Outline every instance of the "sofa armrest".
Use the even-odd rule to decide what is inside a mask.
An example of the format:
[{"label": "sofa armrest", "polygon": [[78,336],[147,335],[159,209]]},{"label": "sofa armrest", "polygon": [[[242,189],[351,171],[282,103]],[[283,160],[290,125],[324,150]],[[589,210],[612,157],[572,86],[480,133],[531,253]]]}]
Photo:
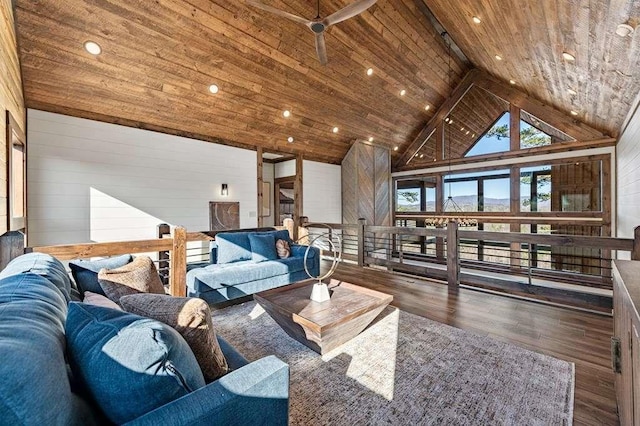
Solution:
[{"label": "sofa armrest", "polygon": [[[307,245],[292,244],[290,245],[291,253],[292,257],[299,257],[304,258],[305,253],[308,247]],[[320,250],[317,248],[312,246],[309,251],[308,259],[312,259],[320,256]]]},{"label": "sofa armrest", "polygon": [[288,424],[289,393],[289,366],[274,356],[267,356],[229,373],[218,380],[208,385],[152,411],[128,423],[127,426],[152,425],[253,425],[263,424],[284,425]]}]

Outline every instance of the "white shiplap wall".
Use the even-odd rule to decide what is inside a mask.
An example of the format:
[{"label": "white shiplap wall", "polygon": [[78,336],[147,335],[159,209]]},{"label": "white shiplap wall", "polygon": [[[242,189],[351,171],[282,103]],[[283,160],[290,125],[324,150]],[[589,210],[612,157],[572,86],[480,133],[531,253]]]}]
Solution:
[{"label": "white shiplap wall", "polygon": [[[41,245],[133,239],[155,238],[156,225],[162,222],[183,226],[192,231],[208,229],[208,201],[240,201],[240,227],[257,227],[256,152],[148,131],[34,110],[28,110],[28,216],[28,245]],[[229,197],[221,197],[220,190],[222,182],[229,184]]]},{"label": "white shiplap wall", "polygon": [[[620,138],[617,147],[617,162],[616,166],[617,186],[617,237],[626,238],[633,238],[634,228],[640,224],[640,107],[635,112],[629,123]],[[620,258],[629,258],[628,253],[619,253]]]},{"label": "white shiplap wall", "polygon": [[303,163],[303,214],[308,217],[310,221],[314,222],[333,223],[342,223],[342,205],[341,194],[342,190],[341,179],[341,166],[304,160]]}]

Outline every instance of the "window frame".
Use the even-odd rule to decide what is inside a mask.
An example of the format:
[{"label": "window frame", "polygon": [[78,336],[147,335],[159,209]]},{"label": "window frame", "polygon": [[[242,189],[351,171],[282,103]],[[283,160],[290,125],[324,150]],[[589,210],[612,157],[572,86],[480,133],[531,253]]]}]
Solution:
[{"label": "window frame", "polygon": [[[7,212],[7,231],[14,231],[21,230],[26,231],[27,219],[27,151],[26,136],[12,115],[10,111],[6,111],[6,176]],[[21,216],[14,216],[14,210],[17,196],[13,180],[15,164],[14,149],[17,146],[21,147],[22,153],[22,203],[23,207]]]}]

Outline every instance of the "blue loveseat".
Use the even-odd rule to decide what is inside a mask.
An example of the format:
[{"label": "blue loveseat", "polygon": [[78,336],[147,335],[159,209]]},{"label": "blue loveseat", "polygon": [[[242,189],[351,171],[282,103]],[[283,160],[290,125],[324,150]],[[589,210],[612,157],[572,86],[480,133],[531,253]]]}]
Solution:
[{"label": "blue loveseat", "polygon": [[[201,267],[189,270],[187,274],[187,296],[202,298],[212,304],[223,302],[310,278],[304,269],[304,257],[308,246],[295,244],[291,241],[288,230],[273,231],[260,231],[226,232],[217,234],[211,253],[211,264]],[[320,265],[320,252],[316,247],[310,247],[307,257],[307,268],[313,276],[319,275]],[[289,258],[279,259],[275,250],[275,242],[280,239],[288,241],[292,252]]]},{"label": "blue loveseat", "polygon": [[[106,418],[75,382],[66,363],[69,358],[65,329],[70,298],[71,282],[61,263],[49,255],[33,253],[15,258],[0,274],[0,410],[0,423],[32,425],[81,425],[101,424]],[[284,424],[288,422],[289,369],[286,364],[272,356],[249,363],[226,342],[218,337],[221,347],[232,371],[221,378],[136,418],[127,424],[136,425]],[[127,383],[118,384],[126,387]]]}]

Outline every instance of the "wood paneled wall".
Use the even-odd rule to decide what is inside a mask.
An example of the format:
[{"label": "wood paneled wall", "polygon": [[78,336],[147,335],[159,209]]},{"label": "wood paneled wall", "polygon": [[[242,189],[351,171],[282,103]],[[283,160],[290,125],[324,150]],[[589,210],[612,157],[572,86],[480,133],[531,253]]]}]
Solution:
[{"label": "wood paneled wall", "polygon": [[388,149],[363,142],[356,142],[345,157],[342,163],[342,208],[344,224],[357,224],[359,218],[365,218],[368,225],[374,225],[391,226],[391,156]]},{"label": "wood paneled wall", "polygon": [[7,196],[7,171],[6,124],[6,111],[10,112],[24,133],[26,133],[25,116],[25,110],[20,69],[18,57],[16,37],[14,29],[14,18],[11,0],[0,0],[0,110],[1,114],[0,121],[0,234],[7,230],[7,211],[8,207]]},{"label": "wood paneled wall", "polygon": [[617,147],[616,163],[617,195],[616,207],[617,221],[617,228],[616,237],[633,237],[634,233],[634,228],[640,224],[640,217],[638,213],[640,206],[640,108],[638,108],[632,116],[620,138]]}]

